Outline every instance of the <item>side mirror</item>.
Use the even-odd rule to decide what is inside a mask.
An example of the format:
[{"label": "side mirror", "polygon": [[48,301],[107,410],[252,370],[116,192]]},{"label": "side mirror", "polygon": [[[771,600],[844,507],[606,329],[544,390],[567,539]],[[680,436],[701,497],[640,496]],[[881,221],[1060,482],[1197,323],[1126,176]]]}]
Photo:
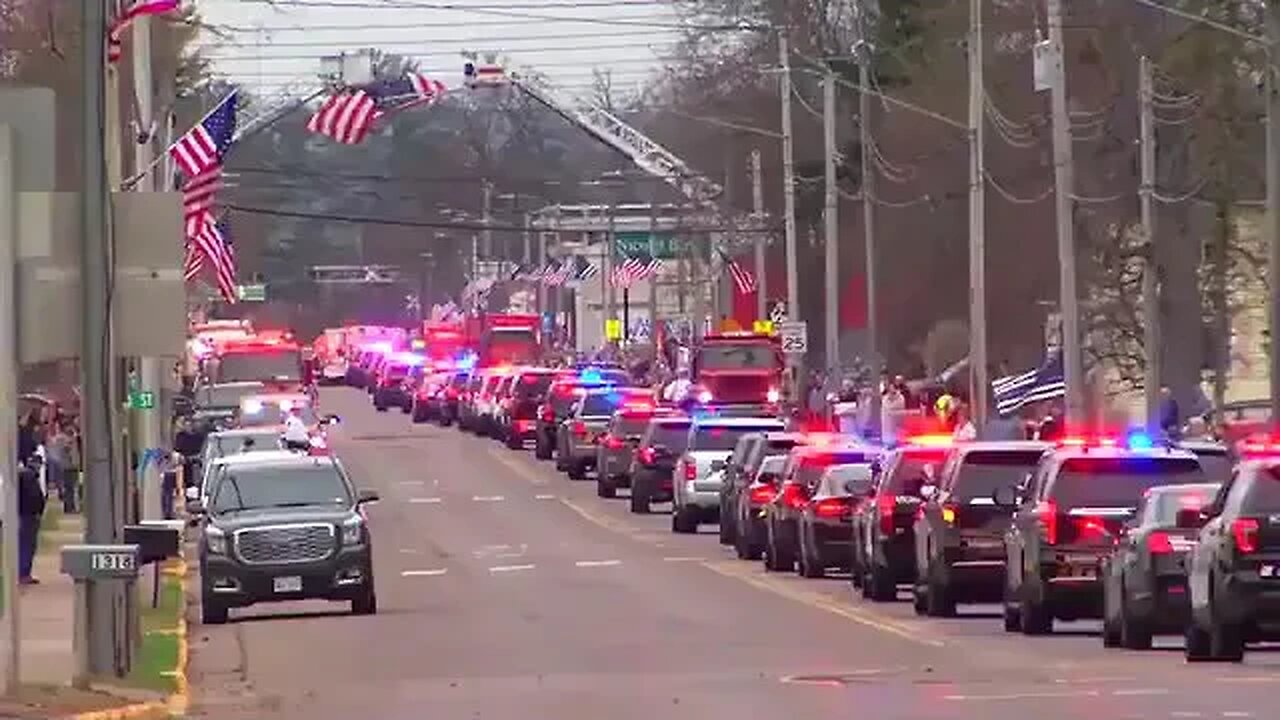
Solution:
[{"label": "side mirror", "polygon": [[625,438],[627,442],[632,444],[637,445],[641,442],[642,438],[640,435],[630,435]]},{"label": "side mirror", "polygon": [[1176,526],[1181,529],[1197,529],[1203,526],[1207,522],[1210,517],[1205,509],[1192,507],[1178,509],[1176,520]]},{"label": "side mirror", "polygon": [[183,495],[187,501],[198,500],[200,496],[199,487],[193,485],[186,488]]},{"label": "side mirror", "polygon": [[186,512],[190,515],[204,515],[206,512],[206,508],[202,500],[198,498],[187,500],[185,506]]},{"label": "side mirror", "polygon": [[323,416],[322,420],[323,424],[328,425],[339,425],[341,422],[341,418],[337,415],[332,414]]},{"label": "side mirror", "polygon": [[727,462],[723,460],[714,460],[710,466],[711,472],[719,472],[725,469],[727,465]]},{"label": "side mirror", "polygon": [[999,487],[992,491],[991,498],[995,505],[1002,507],[1011,507],[1016,506],[1019,502],[1020,495],[1017,489],[1006,485]]},{"label": "side mirror", "polygon": [[359,490],[357,497],[357,505],[376,503],[380,501],[380,496],[377,491],[369,490]]}]

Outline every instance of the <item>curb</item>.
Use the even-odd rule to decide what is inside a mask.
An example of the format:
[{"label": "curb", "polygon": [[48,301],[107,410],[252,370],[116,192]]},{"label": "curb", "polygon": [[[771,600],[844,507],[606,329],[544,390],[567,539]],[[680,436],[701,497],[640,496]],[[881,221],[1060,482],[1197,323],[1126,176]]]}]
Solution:
[{"label": "curb", "polygon": [[184,582],[184,587],[179,599],[179,613],[177,629],[178,659],[174,670],[175,690],[163,701],[136,703],[110,709],[84,712],[68,716],[68,720],[132,720],[136,718],[156,716],[164,714],[170,717],[184,717],[190,702],[187,675],[189,656],[188,628],[186,619],[187,605],[185,582],[188,572],[188,564],[180,558],[175,568],[164,568],[163,574],[179,576]]}]

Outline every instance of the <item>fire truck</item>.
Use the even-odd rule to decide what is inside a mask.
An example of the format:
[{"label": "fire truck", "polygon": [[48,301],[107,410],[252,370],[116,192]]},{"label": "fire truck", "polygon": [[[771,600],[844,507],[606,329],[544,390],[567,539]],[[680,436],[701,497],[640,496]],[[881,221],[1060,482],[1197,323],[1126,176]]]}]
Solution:
[{"label": "fire truck", "polygon": [[289,332],[260,332],[252,337],[227,341],[219,344],[211,357],[206,360],[205,372],[210,382],[217,384],[239,382],[261,382],[269,392],[286,393],[308,391],[309,383],[305,371],[301,348]]},{"label": "fire truck", "polygon": [[454,366],[468,351],[467,337],[463,325],[459,323],[428,321],[424,321],[422,328],[422,351],[433,366],[438,367]]},{"label": "fire truck", "polygon": [[690,395],[699,405],[742,405],[775,406],[780,402],[784,365],[784,360],[778,340],[771,335],[743,331],[708,334],[702,338],[694,353],[691,369],[692,390]]},{"label": "fire truck", "polygon": [[513,365],[536,364],[541,358],[541,347],[539,335],[539,316],[535,314],[490,313],[468,317],[466,328],[467,343],[476,353],[477,367],[490,367],[500,365]]}]

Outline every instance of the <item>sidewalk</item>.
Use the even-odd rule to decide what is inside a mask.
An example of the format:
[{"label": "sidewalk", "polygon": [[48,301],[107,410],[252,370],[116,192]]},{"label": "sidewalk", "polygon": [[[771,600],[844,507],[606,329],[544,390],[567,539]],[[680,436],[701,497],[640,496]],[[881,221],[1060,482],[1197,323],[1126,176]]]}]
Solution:
[{"label": "sidewalk", "polygon": [[74,669],[72,637],[74,586],[71,578],[59,572],[59,550],[63,545],[83,542],[83,518],[79,515],[64,515],[60,509],[51,509],[44,517],[33,575],[41,581],[39,585],[20,587],[20,598],[22,653],[22,680],[24,684],[66,685],[70,682]]}]

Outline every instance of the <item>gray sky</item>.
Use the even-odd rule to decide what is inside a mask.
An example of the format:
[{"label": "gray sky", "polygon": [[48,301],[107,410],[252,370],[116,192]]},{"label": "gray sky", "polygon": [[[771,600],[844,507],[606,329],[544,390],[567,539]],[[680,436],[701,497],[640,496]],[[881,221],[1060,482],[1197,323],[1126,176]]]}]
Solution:
[{"label": "gray sky", "polygon": [[628,91],[661,67],[661,58],[668,54],[678,32],[670,26],[678,22],[667,0],[406,0],[197,0],[204,21],[221,28],[229,35],[224,39],[205,32],[201,45],[218,72],[261,94],[276,94],[285,84],[316,76],[320,56],[372,47],[418,59],[424,72],[454,88],[462,82],[462,50],[502,53],[510,57],[513,65],[535,68],[566,89],[581,91],[590,80],[592,67],[612,70],[615,86]]}]

